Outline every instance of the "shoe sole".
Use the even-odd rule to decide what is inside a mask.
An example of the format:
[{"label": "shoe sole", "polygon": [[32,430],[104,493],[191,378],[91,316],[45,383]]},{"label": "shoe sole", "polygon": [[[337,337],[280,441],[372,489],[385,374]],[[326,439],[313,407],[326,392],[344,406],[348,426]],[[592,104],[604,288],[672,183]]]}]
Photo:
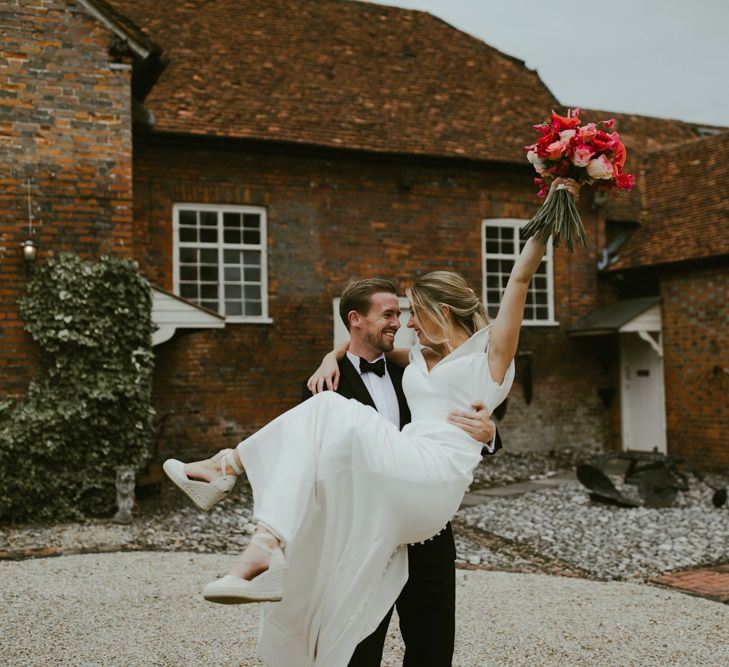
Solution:
[{"label": "shoe sole", "polygon": [[263,596],[254,598],[231,595],[226,595],[222,594],[220,595],[203,596],[207,601],[215,603],[231,605],[238,604],[256,603],[263,602],[277,602],[283,600],[281,595],[263,597]]}]

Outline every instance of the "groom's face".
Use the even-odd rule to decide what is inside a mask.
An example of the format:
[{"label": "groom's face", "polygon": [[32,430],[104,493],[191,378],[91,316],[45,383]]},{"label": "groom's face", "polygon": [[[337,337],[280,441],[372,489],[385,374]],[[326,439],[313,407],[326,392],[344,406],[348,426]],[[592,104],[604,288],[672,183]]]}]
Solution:
[{"label": "groom's face", "polygon": [[382,353],[390,351],[394,348],[395,335],[400,327],[400,311],[397,296],[388,292],[374,293],[370,299],[370,308],[366,315],[359,315],[356,330],[353,334],[361,336],[361,340],[372,349]]}]

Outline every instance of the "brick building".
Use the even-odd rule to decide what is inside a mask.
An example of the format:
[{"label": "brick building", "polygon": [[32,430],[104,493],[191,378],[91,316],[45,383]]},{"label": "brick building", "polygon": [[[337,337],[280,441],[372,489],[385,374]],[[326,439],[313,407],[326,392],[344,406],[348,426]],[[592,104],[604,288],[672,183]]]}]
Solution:
[{"label": "brick building", "polygon": [[[19,399],[36,367],[34,351],[19,322],[15,303],[26,277],[19,245],[29,234],[40,243],[40,258],[67,248],[91,257],[107,251],[134,258],[155,287],[156,348],[155,405],[164,422],[158,455],[210,451],[249,432],[298,401],[302,383],[335,337],[334,301],[350,277],[391,275],[404,287],[417,274],[434,269],[456,269],[481,291],[492,313],[516,249],[517,230],[539,205],[522,147],[533,140],[531,126],[559,104],[533,70],[426,13],[345,0],[219,0],[170,4],[144,0],[22,0],[2,18],[4,72],[0,94],[0,166],[5,174],[0,201],[0,342],[3,395]],[[640,328],[664,353],[667,451],[690,454],[699,464],[729,468],[718,436],[727,425],[726,376],[727,218],[719,187],[724,187],[729,149],[725,136],[700,138],[708,130],[677,121],[616,115],[634,170],[641,168],[638,191],[616,200],[584,195],[581,208],[590,243],[589,251],[550,250],[533,285],[520,346],[518,379],[500,428],[512,449],[594,445],[620,448],[626,439],[622,400],[631,388],[621,388],[621,341]],[[688,209],[673,209],[664,166],[704,157],[717,154],[706,195],[682,197]],[[713,399],[682,380],[689,349],[692,369],[705,368]],[[694,253],[694,233],[685,234],[686,216],[700,216],[713,201],[712,216],[698,224],[708,237]],[[704,332],[697,335],[683,296],[689,294]],[[33,230],[28,230],[27,183],[32,196]],[[582,116],[597,120],[609,114],[586,111]],[[652,434],[634,446],[653,446]],[[606,306],[619,312],[606,320]]]}]

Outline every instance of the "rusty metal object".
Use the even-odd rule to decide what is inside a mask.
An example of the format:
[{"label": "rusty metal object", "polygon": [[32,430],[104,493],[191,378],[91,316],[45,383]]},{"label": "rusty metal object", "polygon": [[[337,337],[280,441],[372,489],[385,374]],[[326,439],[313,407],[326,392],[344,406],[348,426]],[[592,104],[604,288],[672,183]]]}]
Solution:
[{"label": "rusty metal object", "polygon": [[[629,465],[624,475],[624,483],[635,485],[645,506],[657,508],[669,507],[673,505],[679,491],[688,491],[689,474],[713,490],[712,504],[719,509],[727,503],[727,488],[714,486],[706,479],[704,474],[682,458],[664,455],[657,452],[622,452],[604,457],[601,464],[603,466],[614,460],[628,461]],[[590,496],[592,500],[614,504],[626,507],[635,507],[641,505],[625,497],[614,485],[607,475],[598,467],[586,464],[577,465],[577,479],[591,492]]]}]

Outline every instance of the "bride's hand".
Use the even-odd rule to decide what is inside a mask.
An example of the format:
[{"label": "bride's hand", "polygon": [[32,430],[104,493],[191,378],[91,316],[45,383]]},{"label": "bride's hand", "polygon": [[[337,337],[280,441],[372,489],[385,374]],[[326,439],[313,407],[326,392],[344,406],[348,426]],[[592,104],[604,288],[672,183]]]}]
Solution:
[{"label": "bride's hand", "polygon": [[583,185],[574,179],[559,177],[553,180],[548,193],[547,198],[553,194],[556,190],[561,189],[567,190],[575,199],[578,199],[580,189]]},{"label": "bride's hand", "polygon": [[339,381],[340,373],[336,355],[334,352],[329,352],[323,359],[321,364],[307,382],[307,387],[312,394],[318,394],[326,389],[336,391]]}]

